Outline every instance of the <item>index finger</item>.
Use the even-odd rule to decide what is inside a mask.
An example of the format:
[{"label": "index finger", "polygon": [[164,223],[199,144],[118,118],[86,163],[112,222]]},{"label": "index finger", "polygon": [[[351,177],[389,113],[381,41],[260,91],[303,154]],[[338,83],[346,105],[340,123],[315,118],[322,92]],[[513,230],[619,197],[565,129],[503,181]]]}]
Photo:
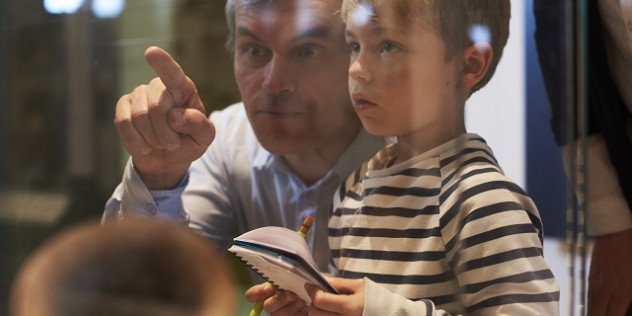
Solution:
[{"label": "index finger", "polygon": [[167,89],[172,95],[176,106],[182,106],[196,91],[194,84],[188,79],[180,65],[168,53],[159,47],[153,46],[148,48],[147,48],[144,55],[148,63],[160,78]]},{"label": "index finger", "polygon": [[244,294],[246,301],[254,302],[265,299],[273,295],[276,291],[273,285],[268,282],[263,283],[255,285],[246,290],[245,294]]},{"label": "index finger", "polygon": [[342,311],[344,306],[348,300],[347,296],[330,293],[324,291],[313,285],[306,283],[305,286],[306,293],[310,296],[313,306],[321,310],[331,312],[338,312]]}]

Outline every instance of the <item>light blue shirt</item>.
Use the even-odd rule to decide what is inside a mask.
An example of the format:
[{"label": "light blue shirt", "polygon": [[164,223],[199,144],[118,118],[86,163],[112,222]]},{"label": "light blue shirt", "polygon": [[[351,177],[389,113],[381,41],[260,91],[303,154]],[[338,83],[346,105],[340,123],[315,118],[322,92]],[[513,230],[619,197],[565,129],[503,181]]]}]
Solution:
[{"label": "light blue shirt", "polygon": [[331,209],[333,194],[347,176],[387,143],[384,138],[372,136],[362,130],[331,171],[322,179],[310,186],[306,186],[287,164],[284,158],[266,151],[257,140],[247,118],[243,103],[237,103],[223,110],[212,113],[210,117],[216,128],[216,138],[205,154],[192,164],[188,174],[174,190],[149,191],[136,172],[130,159],[125,169],[122,181],[106,204],[104,222],[119,217],[156,217],[168,220],[185,222],[205,236],[219,243],[221,249],[227,248],[238,235],[256,228],[266,226],[280,226],[297,230],[306,216],[311,215],[316,219],[306,238],[320,269],[327,272],[331,257],[327,241],[327,224]]}]

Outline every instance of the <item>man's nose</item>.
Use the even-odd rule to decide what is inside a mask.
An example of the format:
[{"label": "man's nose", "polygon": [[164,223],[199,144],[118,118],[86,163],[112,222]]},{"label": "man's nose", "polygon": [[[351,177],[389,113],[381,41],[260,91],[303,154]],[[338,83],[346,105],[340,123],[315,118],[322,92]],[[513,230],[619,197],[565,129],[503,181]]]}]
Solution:
[{"label": "man's nose", "polygon": [[273,95],[278,95],[290,93],[295,90],[296,86],[293,76],[293,70],[287,61],[278,56],[273,56],[266,67],[264,76],[263,87],[268,92]]}]

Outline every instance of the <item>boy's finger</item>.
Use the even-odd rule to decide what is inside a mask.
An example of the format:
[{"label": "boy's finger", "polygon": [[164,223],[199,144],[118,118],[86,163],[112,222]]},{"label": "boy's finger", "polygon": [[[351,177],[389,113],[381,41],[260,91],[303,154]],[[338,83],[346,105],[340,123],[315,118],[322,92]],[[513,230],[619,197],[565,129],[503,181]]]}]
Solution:
[{"label": "boy's finger", "polygon": [[244,296],[247,302],[256,302],[260,300],[265,299],[273,295],[276,290],[273,286],[266,282],[261,284],[255,285],[251,287],[245,292]]},{"label": "boy's finger", "polygon": [[317,308],[322,311],[335,312],[340,311],[347,301],[347,296],[343,295],[339,295],[325,292],[314,286],[306,283],[305,288],[307,293],[312,300],[312,304]]},{"label": "boy's finger", "polygon": [[264,309],[268,312],[272,312],[277,314],[288,315],[294,315],[301,311],[305,310],[307,306],[295,293],[289,292],[281,292],[265,300],[263,304]]}]

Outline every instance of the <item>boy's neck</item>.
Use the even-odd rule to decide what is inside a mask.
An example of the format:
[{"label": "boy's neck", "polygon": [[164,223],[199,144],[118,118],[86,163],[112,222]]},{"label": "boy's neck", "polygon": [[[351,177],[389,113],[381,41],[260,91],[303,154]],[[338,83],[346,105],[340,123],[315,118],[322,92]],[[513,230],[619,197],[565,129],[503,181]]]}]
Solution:
[{"label": "boy's neck", "polygon": [[397,138],[398,154],[394,164],[401,163],[426,152],[443,144],[467,132],[463,120],[461,120],[459,124],[437,124],[437,126],[426,128],[407,135],[398,136]]}]

